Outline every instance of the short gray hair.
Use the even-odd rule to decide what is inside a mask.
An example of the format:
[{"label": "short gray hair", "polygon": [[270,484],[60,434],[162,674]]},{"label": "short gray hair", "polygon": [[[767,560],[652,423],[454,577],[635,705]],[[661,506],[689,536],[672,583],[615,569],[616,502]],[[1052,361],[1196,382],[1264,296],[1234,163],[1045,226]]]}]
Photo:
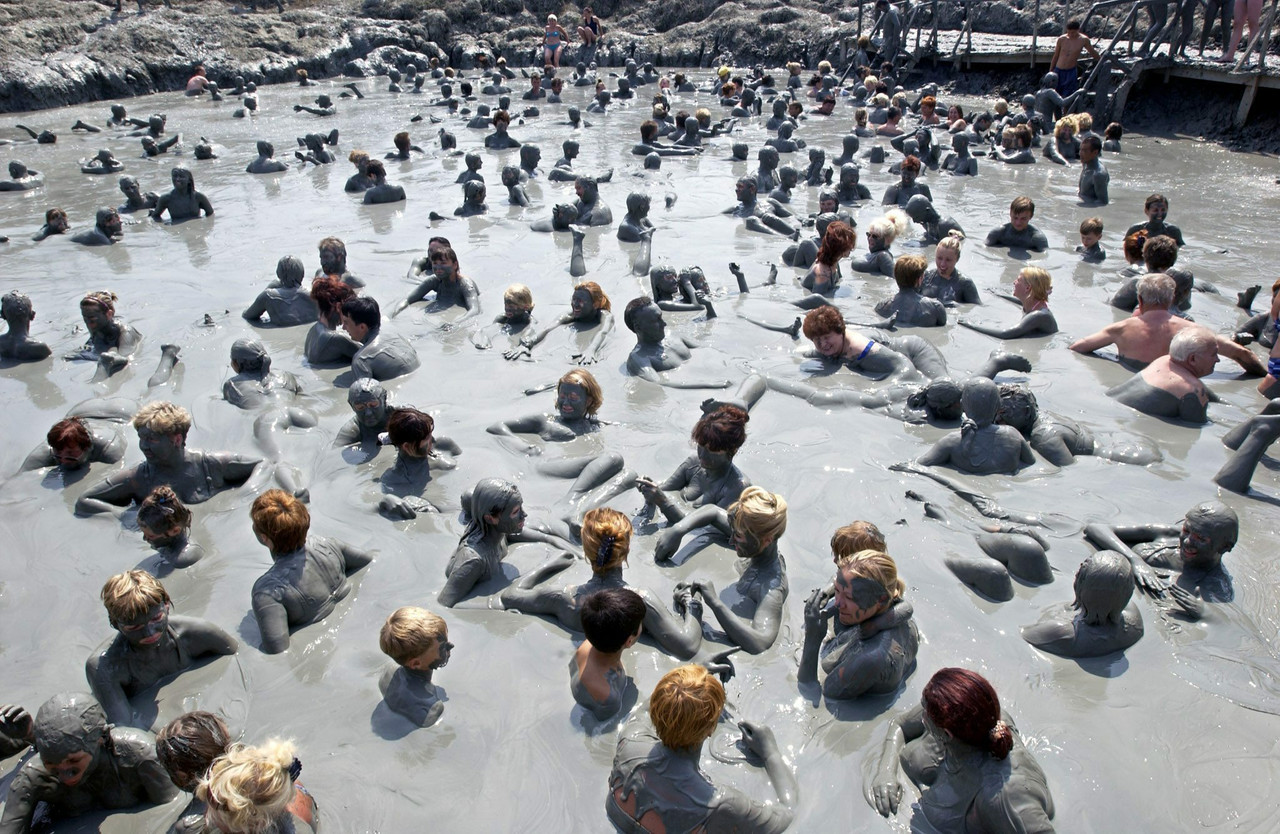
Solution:
[{"label": "short gray hair", "polygon": [[1140,278],[1137,283],[1137,294],[1140,304],[1151,309],[1167,309],[1172,305],[1175,292],[1175,281],[1167,275],[1162,273],[1148,273]]},{"label": "short gray hair", "polygon": [[1191,355],[1217,347],[1215,334],[1203,327],[1192,326],[1181,330],[1172,338],[1169,349],[1170,358],[1176,361],[1186,361]]}]

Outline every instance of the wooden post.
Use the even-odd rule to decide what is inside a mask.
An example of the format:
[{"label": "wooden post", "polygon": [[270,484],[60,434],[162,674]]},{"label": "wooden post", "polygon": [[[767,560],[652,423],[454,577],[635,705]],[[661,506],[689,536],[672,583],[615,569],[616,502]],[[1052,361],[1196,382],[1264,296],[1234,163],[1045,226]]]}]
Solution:
[{"label": "wooden post", "polygon": [[857,32],[859,37],[861,37],[863,33],[863,10],[864,0],[859,0],[858,6]]},{"label": "wooden post", "polygon": [[1030,60],[1030,66],[1033,70],[1036,67],[1038,30],[1040,19],[1040,0],[1035,0],[1032,38]]},{"label": "wooden post", "polygon": [[1244,90],[1240,104],[1235,117],[1234,123],[1237,128],[1243,128],[1247,121],[1251,107],[1259,87],[1259,82],[1262,74],[1260,73],[1253,76],[1244,86]]}]

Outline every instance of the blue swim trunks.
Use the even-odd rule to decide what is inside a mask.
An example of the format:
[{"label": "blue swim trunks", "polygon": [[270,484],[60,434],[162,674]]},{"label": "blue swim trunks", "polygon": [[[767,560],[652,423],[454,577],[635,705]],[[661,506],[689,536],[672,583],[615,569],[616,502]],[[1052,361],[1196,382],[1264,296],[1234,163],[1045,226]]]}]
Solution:
[{"label": "blue swim trunks", "polygon": [[1079,86],[1079,81],[1078,66],[1068,69],[1057,69],[1056,71],[1058,78],[1057,90],[1059,94],[1065,97],[1075,92]]}]

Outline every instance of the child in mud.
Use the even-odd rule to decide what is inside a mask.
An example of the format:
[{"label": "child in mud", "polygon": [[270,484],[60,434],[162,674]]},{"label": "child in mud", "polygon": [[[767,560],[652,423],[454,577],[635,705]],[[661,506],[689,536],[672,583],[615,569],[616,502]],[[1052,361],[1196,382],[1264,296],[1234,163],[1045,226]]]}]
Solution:
[{"label": "child in mud", "polygon": [[432,681],[433,671],[448,664],[454,645],[448,641],[447,625],[444,619],[424,608],[408,606],[397,609],[389,616],[382,627],[379,638],[380,649],[398,665],[381,676],[379,686],[387,707],[421,727],[430,727],[438,721],[445,707],[440,692]]},{"label": "child in mud", "polygon": [[627,588],[606,588],[590,594],[582,600],[580,615],[586,639],[577,649],[569,664],[570,690],[575,700],[599,720],[607,719],[621,711],[628,691],[634,688],[621,661],[622,652],[633,645],[640,638],[647,609],[644,600],[637,592]]}]

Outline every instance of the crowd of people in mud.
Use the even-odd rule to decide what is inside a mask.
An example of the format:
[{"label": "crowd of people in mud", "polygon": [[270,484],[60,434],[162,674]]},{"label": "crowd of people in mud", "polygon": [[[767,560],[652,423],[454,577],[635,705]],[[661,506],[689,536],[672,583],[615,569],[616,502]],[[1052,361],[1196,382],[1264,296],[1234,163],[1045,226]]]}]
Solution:
[{"label": "crowd of people in mud", "polygon": [[[500,173],[511,205],[530,206],[529,180],[574,181],[577,202],[555,205],[532,229],[573,234],[572,276],[586,275],[581,243],[590,227],[615,225],[598,187],[612,176],[576,170],[577,140],[564,139],[562,159],[544,171],[539,149],[509,136],[512,118],[566,118],[566,128],[584,128],[622,102],[646,113],[634,151],[647,171],[728,147],[733,164],[751,159],[739,127],[757,122],[775,136],[757,150],[758,170],[737,180],[734,215],[751,231],[778,237],[781,264],[805,271],[784,320],[753,323],[812,343],[809,357],[879,383],[823,387],[796,376],[753,372],[729,395],[707,399],[690,434],[697,450],[663,481],[640,476],[615,452],[543,462],[540,471],[572,482],[554,517],[528,521],[519,487],[506,477],[482,477],[462,496],[463,529],[437,592],[435,611],[461,606],[539,614],[584,637],[569,663],[566,709],[575,701],[599,721],[618,720],[634,687],[622,658],[642,635],[686,664],[667,672],[620,735],[605,804],[619,831],[786,830],[800,801],[795,778],[767,725],[741,720],[742,744],[760,757],[778,796],[770,802],[710,781],[698,767],[702,747],[721,721],[733,652],[774,652],[790,590],[783,551],[789,504],[736,467],[752,408],[770,390],[828,408],[854,406],[955,429],[900,469],[946,486],[995,524],[975,538],[980,555],[947,558],[956,578],[990,599],[1010,600],[1014,583],[1051,581],[1040,517],[1007,510],[951,475],[1013,474],[1040,459],[1062,467],[1087,454],[1137,466],[1160,462],[1159,444],[1139,437],[1108,444],[1074,421],[1042,411],[1025,383],[997,381],[1000,373],[1032,371],[1028,360],[997,347],[976,373],[960,378],[934,344],[910,331],[955,323],[1002,341],[1055,335],[1051,273],[1023,267],[1008,294],[975,284],[957,268],[968,238],[920,177],[999,176],[989,165],[1050,163],[1077,170],[1082,207],[1109,203],[1106,155],[1122,154],[1120,124],[1095,134],[1091,117],[1073,106],[1078,26],[1069,26],[1059,67],[1018,101],[968,113],[929,86],[907,92],[896,79],[892,20],[877,64],[863,50],[844,77],[823,61],[816,70],[719,67],[703,80],[630,62],[613,84],[589,60],[557,72],[570,33],[549,17],[541,73],[531,74],[517,114],[503,59],[479,77],[432,63],[390,71],[390,92],[430,93],[441,153],[459,153],[450,124],[490,129],[484,149],[519,153]],[[617,230],[653,289],[616,310],[598,281],[576,282],[569,311],[542,329],[531,325],[532,292],[518,283],[506,288],[498,317],[482,319],[479,291],[447,237],[436,236],[408,272],[419,286],[384,310],[348,268],[343,241],[326,236],[310,286],[299,257],[280,257],[275,280],[242,311],[251,327],[308,327],[303,355],[314,366],[350,365],[350,419],[336,430],[334,445],[394,449],[378,510],[394,520],[441,510],[422,494],[433,473],[458,467],[459,444],[437,435],[431,414],[392,403],[385,384],[423,365],[416,346],[387,325],[396,314],[431,297],[429,312],[463,308],[448,327],[467,329],[477,349],[505,341],[505,359],[527,359],[556,327],[592,335],[541,409],[488,427],[497,442],[522,454],[598,431],[604,396],[591,370],[619,317],[635,338],[625,372],[655,385],[726,390],[732,383],[682,370],[699,344],[667,330],[668,313],[715,315],[718,302],[778,285],[777,266],[755,287],[735,263],[730,291],[714,289],[701,269],[649,265],[650,195],[633,191]],[[32,713],[15,704],[0,711],[0,752],[34,750],[11,781],[0,833],[27,832],[42,803],[53,816],[171,801],[182,790],[194,794],[174,830],[250,833],[316,830],[319,815],[289,741],[241,745],[219,715],[197,710],[155,729],[137,725],[133,703],[204,658],[243,650],[220,624],[179,614],[156,576],[136,569],[109,576],[100,595],[115,633],[86,662],[88,693],[57,693]],[[23,470],[118,465],[132,425],[145,461],[113,470],[79,497],[75,513],[129,517],[170,570],[187,568],[205,554],[189,534],[198,505],[224,489],[244,493],[254,534],[273,559],[249,600],[265,654],[287,651],[291,633],[330,615],[374,555],[336,539],[309,535],[307,476],[283,456],[280,434],[319,423],[298,401],[299,380],[276,370],[261,339],[236,340],[222,396],[252,419],[260,456],[187,448],[191,414],[176,402],[94,398],[75,406],[26,460]],[[1280,426],[1271,398],[1280,392],[1280,279],[1265,312],[1252,314],[1257,286],[1237,298],[1248,317],[1235,334],[1214,334],[1187,315],[1196,291],[1217,292],[1176,262],[1183,239],[1164,196],[1153,192],[1113,253],[1125,282],[1110,303],[1128,315],[1069,345],[1086,356],[1111,345],[1134,376],[1107,393],[1133,409],[1190,425],[1205,423],[1215,396],[1202,382],[1224,355],[1259,380],[1260,413],[1230,431],[1218,485],[1243,494]],[[951,667],[932,670],[921,701],[894,719],[863,794],[882,815],[896,814],[907,779],[919,792],[920,812],[938,831],[1052,831],[1054,808],[1046,778],[990,683],[975,671]],[[1144,635],[1134,588],[1196,619],[1234,598],[1223,557],[1236,543],[1240,520],[1225,504],[1206,500],[1175,524],[1086,525],[1085,538],[1098,549],[1076,570],[1073,600],[1050,609],[1022,635],[1034,647],[1071,658],[1121,653]],[[920,634],[906,585],[876,520],[857,519],[831,533],[832,581],[806,596],[797,682],[835,700],[893,693],[914,673]],[[393,664],[379,683],[388,707],[422,728],[438,723],[446,706],[432,680],[452,651],[446,619],[421,606],[390,611],[378,640]],[[638,532],[609,501],[635,489],[645,500],[638,522],[662,524],[651,548],[665,564],[696,531],[710,531],[742,560],[733,606],[705,579],[654,592],[629,585],[623,573]],[[187,167],[176,166],[168,194],[144,193],[132,175],[120,177],[125,204],[101,209],[77,243],[127,246],[119,213],[142,211],[177,222],[214,214]],[[113,293],[91,292],[79,304],[89,341],[71,357],[95,361],[104,380],[138,358],[139,333],[118,316]],[[30,298],[15,290],[3,296],[0,357],[45,363],[53,351],[30,332],[35,313]],[[77,121],[74,130],[140,138],[145,154],[170,153],[179,142],[161,115],[135,120],[117,103],[103,128]],[[1015,195],[1006,222],[982,239],[1015,255],[1048,247],[1029,196]],[[898,292],[853,323],[837,301],[843,266],[872,280],[892,279]],[[374,155],[353,150],[347,189],[373,204],[407,199]],[[860,254],[849,208],[874,198],[860,174],[886,162],[893,177]],[[498,592],[483,595],[513,543],[545,546],[548,560]],[[487,211],[482,151],[465,154],[460,217]],[[851,125],[838,155],[803,141],[810,119],[839,119]],[[996,296],[1021,308],[1017,322],[1000,327],[955,316]],[[332,164],[337,130],[300,137],[300,165]],[[1100,266],[1109,257],[1100,218],[1080,223],[1080,259]],[[288,169],[264,139],[247,173],[266,177]],[[42,175],[13,160],[3,190],[44,188]],[[178,345],[164,344],[149,389],[165,385],[181,357]],[[934,247],[933,259],[892,253],[895,241],[916,232]],[[107,149],[82,163],[85,175],[120,174],[125,166]],[[66,212],[51,207],[37,239],[70,231]],[[589,88],[590,107],[556,107],[566,86]],[[593,576],[575,587],[551,581],[581,559]],[[234,80],[242,118],[258,109],[254,85]],[[320,120],[337,109],[323,94],[294,110]],[[200,67],[187,87],[190,95],[222,95]],[[589,48],[603,30],[588,10],[576,34]],[[388,160],[423,154],[401,131]],[[816,189],[818,212],[802,212],[793,191]],[[703,641],[707,613],[727,642]],[[25,128],[35,142],[57,141],[53,131]],[[364,93],[353,83],[339,89],[357,107]]]}]

